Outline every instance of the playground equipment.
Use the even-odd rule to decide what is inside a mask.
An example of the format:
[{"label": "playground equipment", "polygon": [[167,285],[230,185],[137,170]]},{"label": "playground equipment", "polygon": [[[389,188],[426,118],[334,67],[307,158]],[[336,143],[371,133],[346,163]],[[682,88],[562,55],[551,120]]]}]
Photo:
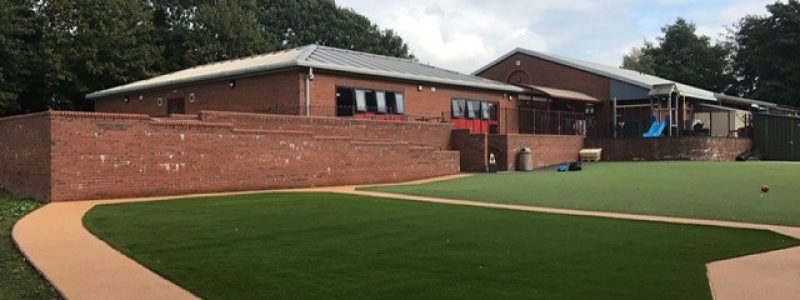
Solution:
[{"label": "playground equipment", "polygon": [[665,118],[664,122],[659,122],[657,118],[654,115],[653,119],[652,124],[649,130],[642,135],[645,138],[657,138],[662,136],[664,132],[665,128],[667,128],[668,124],[670,124],[669,120],[669,116]]},{"label": "playground equipment", "polygon": [[[612,102],[614,132],[614,138],[619,137],[622,123],[619,122],[619,111],[623,110],[628,111],[639,111],[646,110],[654,120],[649,129],[642,136],[646,138],[652,138],[664,136],[677,136],[681,134],[681,123],[688,119],[687,103],[686,96],[680,91],[675,83],[664,83],[666,84],[653,85],[649,93],[649,104],[641,102],[648,100],[643,98],[636,103],[620,105],[615,97]],[[656,121],[663,118],[663,122]],[[646,119],[639,119],[643,121]]]}]

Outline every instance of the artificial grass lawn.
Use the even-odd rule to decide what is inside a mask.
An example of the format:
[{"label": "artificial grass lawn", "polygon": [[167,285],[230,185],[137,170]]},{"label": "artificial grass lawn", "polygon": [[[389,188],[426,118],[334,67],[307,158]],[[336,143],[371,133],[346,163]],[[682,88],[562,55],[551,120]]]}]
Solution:
[{"label": "artificial grass lawn", "polygon": [[16,221],[42,205],[33,200],[14,198],[4,191],[0,189],[0,299],[6,300],[27,299],[62,299],[59,295],[45,279],[31,266],[27,262],[24,257],[18,250],[11,237],[11,230]]},{"label": "artificial grass lawn", "polygon": [[[583,172],[557,173],[554,169],[525,173],[514,173],[491,175],[484,174],[456,180],[409,186],[395,186],[371,188],[367,190],[499,203],[528,205],[585,210],[618,212],[787,225],[800,225],[800,165],[755,162],[739,163],[669,162],[649,163],[603,163],[586,165]],[[768,184],[772,190],[766,195],[761,192],[761,184]]]},{"label": "artificial grass lawn", "polygon": [[93,208],[83,220],[91,232],[151,269],[202,297],[215,299],[272,298],[294,299],[299,298],[333,299],[338,298],[410,298],[487,299],[500,298],[582,299],[711,299],[704,266],[707,262],[796,245],[798,241],[769,232],[541,214],[493,209],[444,205],[333,194],[265,194],[255,195],[104,206]]}]

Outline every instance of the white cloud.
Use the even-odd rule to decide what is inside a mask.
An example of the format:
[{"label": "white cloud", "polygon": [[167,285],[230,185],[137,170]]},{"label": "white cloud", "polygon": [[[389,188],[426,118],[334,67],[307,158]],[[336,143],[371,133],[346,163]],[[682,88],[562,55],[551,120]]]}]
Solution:
[{"label": "white cloud", "polygon": [[732,24],[745,15],[765,12],[764,6],[774,1],[768,0],[736,0],[718,1],[694,0],[575,0],[571,1],[553,0],[518,0],[496,1],[466,0],[441,0],[435,1],[413,0],[397,1],[339,0],[339,5],[350,7],[369,18],[383,28],[392,28],[401,35],[421,62],[469,73],[516,47],[540,50],[613,65],[619,65],[624,54],[633,46],[640,45],[644,38],[652,40],[659,34],[660,27],[682,16],[696,23],[700,33],[715,37],[725,32],[724,26]]}]

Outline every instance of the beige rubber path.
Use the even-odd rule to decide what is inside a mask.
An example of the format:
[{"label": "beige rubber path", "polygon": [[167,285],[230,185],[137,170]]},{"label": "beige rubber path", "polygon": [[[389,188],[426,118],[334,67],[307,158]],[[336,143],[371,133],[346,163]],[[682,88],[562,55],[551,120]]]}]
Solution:
[{"label": "beige rubber path", "polygon": [[[277,192],[332,192],[404,200],[566,215],[598,217],[629,220],[712,226],[745,229],[768,230],[795,238],[800,239],[800,227],[794,227],[721,221],[563,209],[531,206],[500,204],[364,191],[357,191],[355,186],[340,187],[193,195],[184,196],[58,203],[51,203],[35,211],[18,222],[13,229],[12,236],[24,254],[67,299],[192,299],[197,297],[166,280],[115,250],[88,232],[82,225],[82,218],[94,205],[178,199],[206,196],[221,196]],[[714,262],[707,264],[709,282],[715,300],[761,299],[782,300],[800,300],[800,247]],[[454,179],[465,175],[458,175],[405,183],[411,184]]]}]

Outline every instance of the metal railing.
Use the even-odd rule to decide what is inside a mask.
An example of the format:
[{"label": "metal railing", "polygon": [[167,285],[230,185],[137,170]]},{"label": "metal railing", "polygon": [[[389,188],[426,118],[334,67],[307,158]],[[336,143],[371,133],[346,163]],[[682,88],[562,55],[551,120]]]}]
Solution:
[{"label": "metal railing", "polygon": [[[683,124],[678,124],[680,129],[679,136],[696,136],[719,137],[744,138],[752,136],[753,123],[751,114],[746,112],[730,111],[717,111],[713,112],[695,112],[690,120],[686,120]],[[641,138],[645,132],[649,130],[652,125],[653,121],[652,117],[639,115],[627,117],[623,114],[619,119],[617,126],[618,136],[622,138]],[[666,131],[663,136],[667,136]]]},{"label": "metal railing", "polygon": [[[520,108],[503,108],[489,114],[489,118],[484,120],[484,114],[478,114],[477,119],[462,118],[466,121],[473,121],[478,120],[487,122],[466,122],[471,129],[481,132],[487,132],[491,134],[505,134],[512,133],[550,135],[586,135],[587,125],[585,114],[566,111]],[[405,122],[448,123],[458,123],[457,119],[453,119],[449,110],[425,115],[417,114],[399,113],[390,108],[367,107],[363,109],[353,106],[319,105],[313,105],[309,107],[311,116],[320,116]],[[256,111],[259,113],[285,115],[306,115],[306,105],[278,105],[272,104]]]},{"label": "metal railing", "polygon": [[694,136],[732,137],[752,137],[752,114],[734,111],[717,111],[715,112],[694,112],[694,118],[685,128],[684,134]]},{"label": "metal railing", "polygon": [[282,115],[307,115],[307,108],[311,116],[321,116],[347,118],[366,120],[379,120],[405,122],[444,123],[449,122],[449,115],[444,112],[434,115],[409,114],[404,112],[400,113],[391,108],[366,107],[360,110],[354,106],[318,105],[313,105],[309,107],[298,105],[270,105],[256,111],[260,113]]},{"label": "metal railing", "polygon": [[502,110],[501,117],[505,119],[506,127],[506,131],[511,126],[518,124],[519,134],[563,135],[586,135],[587,129],[586,114],[568,111],[546,110],[522,108],[507,108]]}]

